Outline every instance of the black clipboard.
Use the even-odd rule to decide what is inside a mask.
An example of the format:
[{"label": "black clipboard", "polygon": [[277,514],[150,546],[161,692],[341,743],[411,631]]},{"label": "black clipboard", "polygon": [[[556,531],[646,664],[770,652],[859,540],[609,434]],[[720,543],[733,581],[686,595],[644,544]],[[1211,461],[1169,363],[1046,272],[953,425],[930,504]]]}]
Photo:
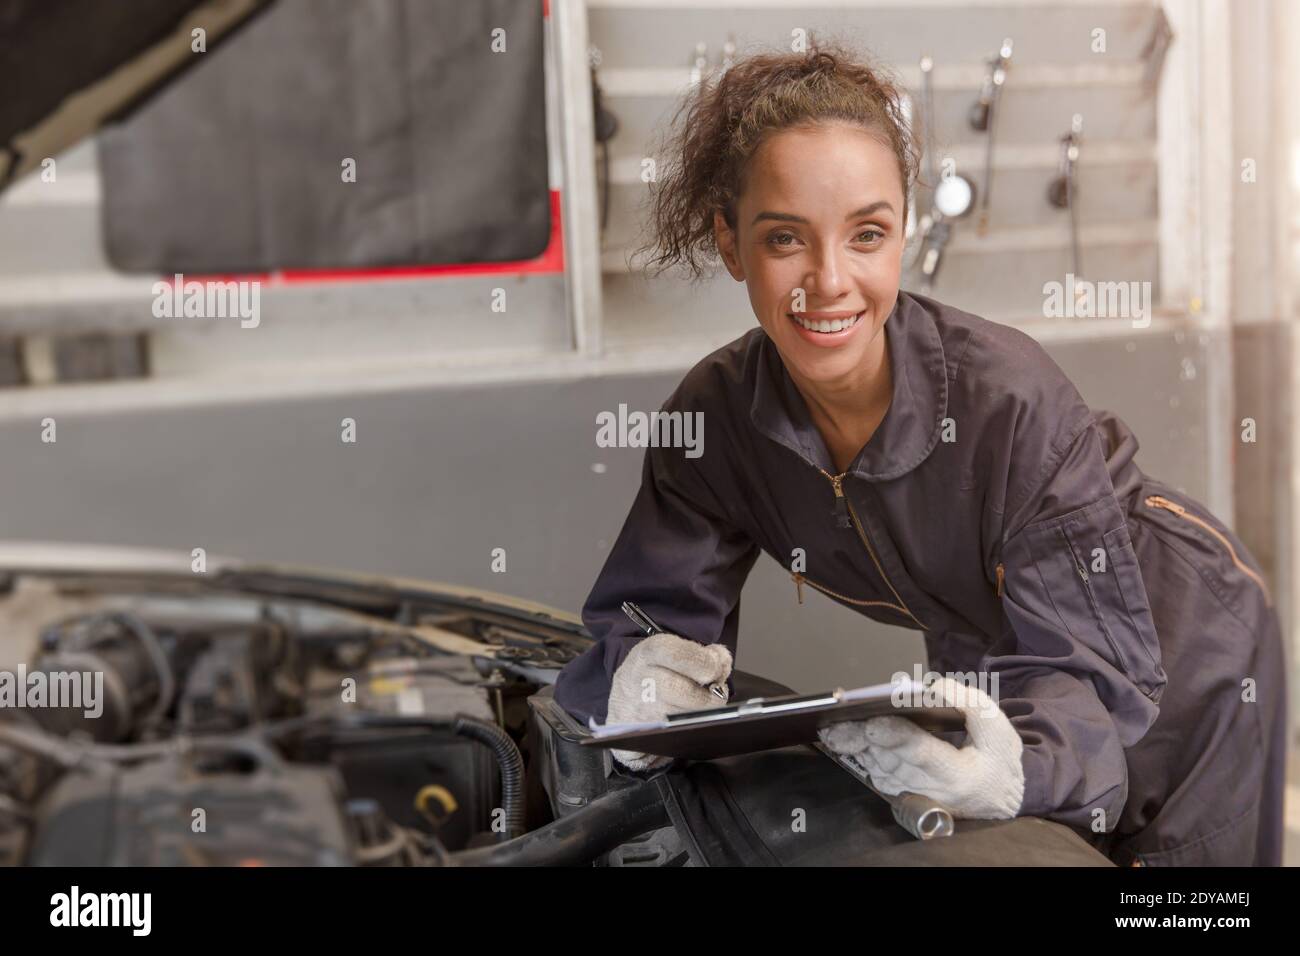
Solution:
[{"label": "black clipboard", "polygon": [[889,696],[880,696],[890,685],[845,692],[841,689],[819,694],[753,698],[715,708],[672,714],[663,722],[653,726],[597,736],[598,730],[593,728],[593,735],[580,741],[583,746],[620,749],[667,757],[703,760],[817,742],[819,729],[830,724],[882,716],[900,716],[911,720],[927,731],[940,732],[965,729],[965,713],[958,708],[898,704]]}]

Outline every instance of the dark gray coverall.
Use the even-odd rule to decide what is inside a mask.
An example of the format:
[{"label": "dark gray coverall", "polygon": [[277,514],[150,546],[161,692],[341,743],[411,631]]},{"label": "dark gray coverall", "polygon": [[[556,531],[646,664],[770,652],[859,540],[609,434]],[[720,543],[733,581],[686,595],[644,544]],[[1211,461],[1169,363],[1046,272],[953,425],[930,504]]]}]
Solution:
[{"label": "dark gray coverall", "polygon": [[998,673],[1000,705],[1022,738],[1025,790],[1021,813],[1076,826],[1117,862],[1156,865],[1281,863],[1286,708],[1281,628],[1256,562],[1241,541],[1198,502],[1141,472],[1133,460],[1138,442],[1120,418],[1090,409],[1063,372],[1031,336],[902,290],[884,328],[893,376],[893,404],[848,471],[836,476],[830,454],[771,340],[757,327],[696,364],[661,410],[704,413],[704,454],[689,459],[682,448],[648,447],[639,494],[581,613],[597,643],[560,672],[555,699],[576,718],[604,720],[613,673],[641,635],[619,608],[631,599],[666,631],[736,650],[741,588],[761,549],[789,570],[797,548],[807,554],[804,570],[792,570],[791,601],[810,586],[878,621],[924,631],[931,671]]}]

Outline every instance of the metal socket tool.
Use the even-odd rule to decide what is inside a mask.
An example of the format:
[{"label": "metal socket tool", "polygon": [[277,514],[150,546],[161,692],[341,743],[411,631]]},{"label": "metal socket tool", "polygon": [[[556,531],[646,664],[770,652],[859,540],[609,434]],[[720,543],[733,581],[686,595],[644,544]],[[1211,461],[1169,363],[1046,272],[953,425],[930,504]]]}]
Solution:
[{"label": "metal socket tool", "polygon": [[838,764],[857,780],[890,805],[895,821],[915,838],[922,841],[952,835],[955,825],[952,812],[931,797],[904,791],[897,795],[884,794],[871,783],[868,775],[854,765],[846,758],[819,742],[812,745]]}]

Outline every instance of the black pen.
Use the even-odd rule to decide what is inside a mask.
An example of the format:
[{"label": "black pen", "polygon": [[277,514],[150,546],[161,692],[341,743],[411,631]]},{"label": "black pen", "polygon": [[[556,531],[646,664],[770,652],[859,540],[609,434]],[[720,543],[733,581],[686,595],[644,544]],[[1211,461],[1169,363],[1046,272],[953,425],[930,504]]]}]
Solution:
[{"label": "black pen", "polygon": [[[636,605],[629,601],[624,601],[621,606],[622,611],[627,615],[630,620],[648,636],[658,634],[665,633],[651,618]],[[720,699],[727,701],[727,695],[724,687],[718,683],[710,683],[709,688],[710,692]]]}]

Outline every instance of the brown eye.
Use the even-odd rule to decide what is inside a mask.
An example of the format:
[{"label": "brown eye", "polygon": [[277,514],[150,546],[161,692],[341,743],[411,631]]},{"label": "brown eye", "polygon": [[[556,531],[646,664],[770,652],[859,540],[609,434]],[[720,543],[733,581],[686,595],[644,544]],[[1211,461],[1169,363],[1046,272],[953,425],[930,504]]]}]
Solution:
[{"label": "brown eye", "polygon": [[[883,239],[884,233],[876,229],[869,229],[859,233],[859,238],[868,235],[873,235]],[[868,241],[867,243],[879,241],[879,239],[873,239]]]},{"label": "brown eye", "polygon": [[768,236],[767,243],[774,246],[788,246],[790,243],[780,242],[776,241],[782,239],[788,239],[793,240],[795,237],[790,232],[780,232]]}]

